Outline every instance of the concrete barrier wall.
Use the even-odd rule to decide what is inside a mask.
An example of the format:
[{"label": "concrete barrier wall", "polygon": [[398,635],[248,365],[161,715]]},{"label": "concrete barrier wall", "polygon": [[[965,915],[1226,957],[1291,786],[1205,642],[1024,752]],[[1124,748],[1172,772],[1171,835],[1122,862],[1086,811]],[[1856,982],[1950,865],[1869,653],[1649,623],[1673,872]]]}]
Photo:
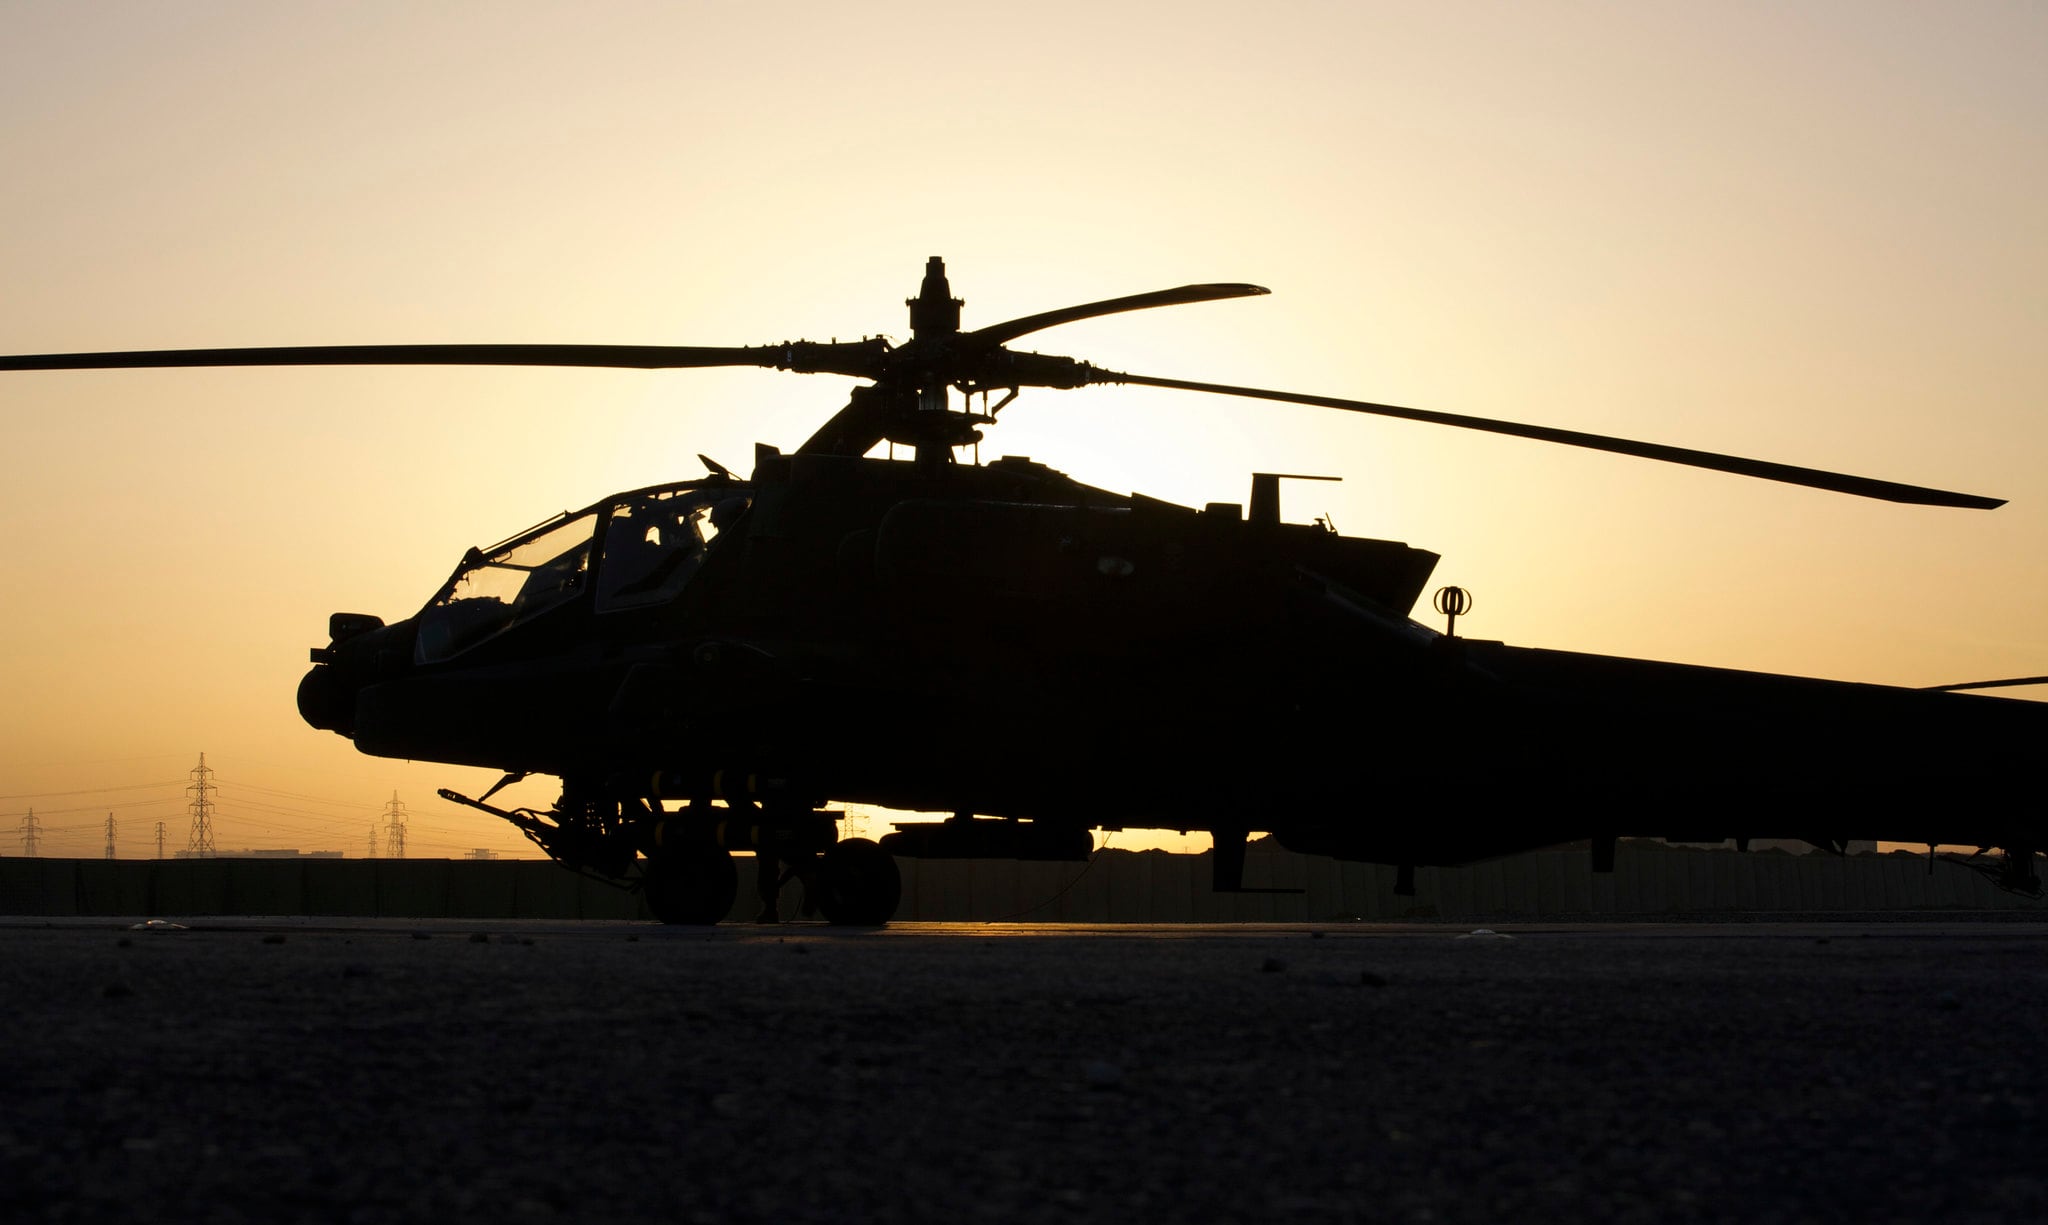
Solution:
[{"label": "concrete barrier wall", "polygon": [[1265,922],[1701,914],[1720,912],[1820,912],[1906,910],[2048,910],[2048,902],[2009,895],[1965,867],[1906,854],[1847,857],[1632,847],[1622,845],[1612,875],[1594,874],[1584,850],[1539,852],[1455,869],[1417,869],[1415,896],[1396,896],[1394,868],[1255,849],[1247,857],[1246,885],[1301,892],[1231,895],[1210,892],[1210,856],[1104,852],[1091,864],[1010,864],[1002,861],[903,861],[905,888],[899,919],[1118,922]]},{"label": "concrete barrier wall", "polygon": [[[1302,856],[1258,845],[1247,856],[1246,885],[1301,892],[1221,895],[1209,891],[1210,857],[1106,850],[1088,864],[968,860],[900,860],[904,893],[897,917],[906,920],[1061,922],[1263,922],[1697,914],[1721,912],[2048,909],[2048,903],[2008,895],[1965,867],[1906,854],[1852,856],[1749,854],[1623,843],[1612,875],[1594,875],[1584,850],[1541,852],[1454,869],[1417,869],[1415,897],[1396,896],[1394,868]],[[648,919],[641,896],[543,860],[83,860],[0,857],[0,914],[62,916],[312,915],[439,918]],[[759,908],[751,867],[744,859],[732,919],[750,919]],[[784,915],[793,915],[800,892],[793,886],[784,897]]]},{"label": "concrete barrier wall", "polygon": [[649,918],[640,895],[544,861],[194,859],[147,861],[0,858],[0,914],[62,916],[95,915],[170,917],[205,915],[297,915],[353,917],[543,918]]}]

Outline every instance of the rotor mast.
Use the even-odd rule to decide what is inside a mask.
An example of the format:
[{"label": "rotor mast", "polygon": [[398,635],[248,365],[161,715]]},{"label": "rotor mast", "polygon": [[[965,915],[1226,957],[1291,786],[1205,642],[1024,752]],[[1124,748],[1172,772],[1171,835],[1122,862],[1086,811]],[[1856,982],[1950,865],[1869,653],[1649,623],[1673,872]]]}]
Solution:
[{"label": "rotor mast", "polygon": [[949,387],[958,380],[965,351],[972,347],[959,328],[963,300],[952,296],[942,257],[929,256],[918,296],[904,300],[909,310],[912,340],[844,372],[871,379],[871,385],[854,388],[847,405],[798,449],[799,454],[820,453],[859,458],[883,441],[911,447],[919,472],[936,476],[953,462],[953,449],[980,441],[977,426],[991,422],[988,416],[949,409]]},{"label": "rotor mast", "polygon": [[[958,334],[963,300],[952,296],[942,257],[934,256],[929,257],[917,298],[906,299],[913,338],[911,347],[919,354],[943,352]],[[948,387],[933,362],[917,373],[914,388],[916,419],[921,426],[926,421],[943,422],[941,417],[928,417],[924,414],[945,414],[949,408]],[[937,475],[952,459],[952,445],[942,440],[926,440],[922,427],[914,435],[913,448],[917,470],[926,475]]]},{"label": "rotor mast", "polygon": [[909,308],[913,337],[921,341],[929,337],[934,344],[943,343],[944,339],[958,333],[964,300],[952,297],[942,257],[929,257],[918,297],[905,300]]}]

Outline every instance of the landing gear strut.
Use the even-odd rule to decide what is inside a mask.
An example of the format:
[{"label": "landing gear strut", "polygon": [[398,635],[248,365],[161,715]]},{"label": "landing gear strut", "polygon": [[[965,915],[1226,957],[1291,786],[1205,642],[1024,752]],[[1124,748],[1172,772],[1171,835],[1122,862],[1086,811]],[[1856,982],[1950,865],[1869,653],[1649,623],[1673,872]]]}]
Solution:
[{"label": "landing gear strut", "polygon": [[[758,885],[764,895],[763,921],[774,921],[777,891],[792,876],[806,888],[804,913],[819,912],[836,925],[873,926],[888,922],[901,899],[901,879],[893,854],[869,839],[836,840],[839,813],[786,804],[762,805],[744,797],[720,807],[700,795],[679,812],[664,812],[659,801],[604,799],[600,789],[565,785],[563,797],[551,811],[507,810],[442,789],[441,796],[509,820],[559,862],[629,887],[637,853],[639,882],[652,914],[665,924],[710,925],[727,918],[738,895],[738,872],[730,850],[751,851],[762,861]],[[777,861],[790,865],[786,876],[774,872]]]},{"label": "landing gear strut", "polygon": [[735,902],[738,885],[737,869],[729,852],[714,842],[691,840],[675,845],[656,848],[643,865],[643,889],[651,913],[664,924],[711,925],[725,918]]},{"label": "landing gear strut", "polygon": [[[737,871],[727,847],[753,851],[763,865],[757,872],[757,887],[763,891],[761,921],[776,922],[779,887],[792,876],[804,887],[803,913],[818,913],[837,926],[878,926],[892,918],[901,897],[901,879],[894,857],[875,842],[859,838],[835,841],[837,813],[723,808],[700,805],[675,815],[659,824],[660,835],[648,856],[644,879],[650,910],[665,923],[716,923],[730,911],[737,893]],[[789,866],[786,874],[775,871],[778,862]]]},{"label": "landing gear strut", "polygon": [[901,896],[901,878],[894,857],[873,841],[861,837],[836,842],[821,855],[815,873],[816,905],[830,923],[848,926],[878,926],[886,923],[896,910]]},{"label": "landing gear strut", "polygon": [[1971,857],[1948,855],[1937,856],[1935,845],[1929,844],[1929,873],[1937,859],[1966,867],[1987,879],[1999,889],[2025,897],[2038,898],[2043,897],[2043,881],[2038,867],[2039,853],[2034,847],[2007,847],[1995,859],[1989,856],[1990,847],[1982,847]]},{"label": "landing gear strut", "polygon": [[2043,889],[2042,879],[2036,867],[2037,853],[2031,848],[2018,847],[2007,849],[1995,881],[2001,888],[2030,897],[2040,897]]}]

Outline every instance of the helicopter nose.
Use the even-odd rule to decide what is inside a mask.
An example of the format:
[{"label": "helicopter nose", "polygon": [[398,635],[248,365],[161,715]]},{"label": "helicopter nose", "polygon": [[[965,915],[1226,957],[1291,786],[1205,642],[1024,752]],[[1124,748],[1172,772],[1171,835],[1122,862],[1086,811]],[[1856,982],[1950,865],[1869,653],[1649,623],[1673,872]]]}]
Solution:
[{"label": "helicopter nose", "polygon": [[352,688],[342,683],[331,666],[318,663],[304,675],[298,687],[297,702],[301,716],[311,727],[334,731],[345,736],[352,736],[355,708],[355,696]]}]

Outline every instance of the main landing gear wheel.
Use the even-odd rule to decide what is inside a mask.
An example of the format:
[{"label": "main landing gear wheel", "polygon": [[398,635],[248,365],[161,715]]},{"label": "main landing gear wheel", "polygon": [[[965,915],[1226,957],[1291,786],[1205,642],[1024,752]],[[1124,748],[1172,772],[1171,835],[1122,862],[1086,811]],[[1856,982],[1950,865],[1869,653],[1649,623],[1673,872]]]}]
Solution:
[{"label": "main landing gear wheel", "polygon": [[846,926],[881,926],[894,915],[901,896],[901,876],[893,856],[872,840],[856,838],[836,842],[821,855],[816,877],[817,908],[831,924]]},{"label": "main landing gear wheel", "polygon": [[643,864],[643,888],[651,913],[664,924],[713,925],[726,917],[734,904],[738,887],[738,872],[731,856],[725,849],[709,842],[692,842],[663,848]]}]

